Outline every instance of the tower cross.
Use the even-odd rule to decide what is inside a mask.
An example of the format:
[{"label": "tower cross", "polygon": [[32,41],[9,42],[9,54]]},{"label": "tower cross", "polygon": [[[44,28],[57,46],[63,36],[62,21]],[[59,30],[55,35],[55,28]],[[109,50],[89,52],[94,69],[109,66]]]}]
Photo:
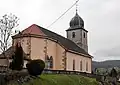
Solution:
[{"label": "tower cross", "polygon": [[77,7],[78,9],[78,4],[76,2],[76,14],[78,10]]},{"label": "tower cross", "polygon": [[78,1],[80,0],[77,0],[76,3],[76,13],[77,15],[78,7]]}]

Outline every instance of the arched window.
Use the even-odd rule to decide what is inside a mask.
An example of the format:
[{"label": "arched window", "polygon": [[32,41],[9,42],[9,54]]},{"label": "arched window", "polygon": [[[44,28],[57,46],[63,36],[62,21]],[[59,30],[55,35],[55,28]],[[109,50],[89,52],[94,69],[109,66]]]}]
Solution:
[{"label": "arched window", "polygon": [[86,62],[86,71],[88,71],[88,62]]},{"label": "arched window", "polygon": [[53,68],[53,57],[51,55],[50,60],[50,68]]},{"label": "arched window", "polygon": [[84,31],[84,35],[83,35],[85,39],[86,36]]},{"label": "arched window", "polygon": [[80,71],[82,71],[82,59],[80,62]]},{"label": "arched window", "polygon": [[73,70],[75,70],[75,60],[73,60]]},{"label": "arched window", "polygon": [[45,67],[46,69],[50,69],[53,68],[53,57],[51,55],[49,59],[49,57],[48,54],[45,58]]},{"label": "arched window", "polygon": [[72,32],[72,38],[75,38],[75,32]]}]

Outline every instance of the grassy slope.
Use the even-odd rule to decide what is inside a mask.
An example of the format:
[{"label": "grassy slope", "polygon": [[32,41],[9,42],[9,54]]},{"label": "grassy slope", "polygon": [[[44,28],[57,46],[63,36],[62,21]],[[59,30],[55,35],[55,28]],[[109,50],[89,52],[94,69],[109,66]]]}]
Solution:
[{"label": "grassy slope", "polygon": [[[41,77],[37,79],[31,81],[23,85],[99,85],[97,81],[94,79],[86,77],[84,77],[77,75],[56,75],[48,74],[45,74],[41,75]],[[18,85],[16,84],[15,84],[13,85]]]}]

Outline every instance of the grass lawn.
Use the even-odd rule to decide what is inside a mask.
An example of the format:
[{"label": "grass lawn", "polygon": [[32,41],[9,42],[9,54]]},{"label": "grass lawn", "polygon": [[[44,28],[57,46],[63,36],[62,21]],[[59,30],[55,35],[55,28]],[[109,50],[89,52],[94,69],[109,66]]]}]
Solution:
[{"label": "grass lawn", "polygon": [[[43,74],[39,77],[41,78],[39,78],[32,80],[27,83],[23,84],[24,85],[99,85],[97,81],[95,79],[81,76],[79,75],[70,75],[56,74]],[[11,84],[14,85],[19,85],[17,84]]]}]

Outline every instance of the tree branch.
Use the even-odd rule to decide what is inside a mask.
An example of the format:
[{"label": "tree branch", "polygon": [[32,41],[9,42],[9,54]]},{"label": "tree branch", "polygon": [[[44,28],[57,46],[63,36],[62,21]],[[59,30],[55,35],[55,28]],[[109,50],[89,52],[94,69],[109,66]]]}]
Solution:
[{"label": "tree branch", "polygon": [[3,53],[3,56],[7,58],[8,62],[7,66],[8,64],[9,66],[9,61],[5,52],[8,48],[10,44],[9,45],[9,40],[11,35],[12,29],[17,26],[18,26],[17,21],[18,23],[18,18],[14,15],[9,14],[11,15],[9,15],[5,14],[2,18],[1,20],[0,18],[0,48]]}]

